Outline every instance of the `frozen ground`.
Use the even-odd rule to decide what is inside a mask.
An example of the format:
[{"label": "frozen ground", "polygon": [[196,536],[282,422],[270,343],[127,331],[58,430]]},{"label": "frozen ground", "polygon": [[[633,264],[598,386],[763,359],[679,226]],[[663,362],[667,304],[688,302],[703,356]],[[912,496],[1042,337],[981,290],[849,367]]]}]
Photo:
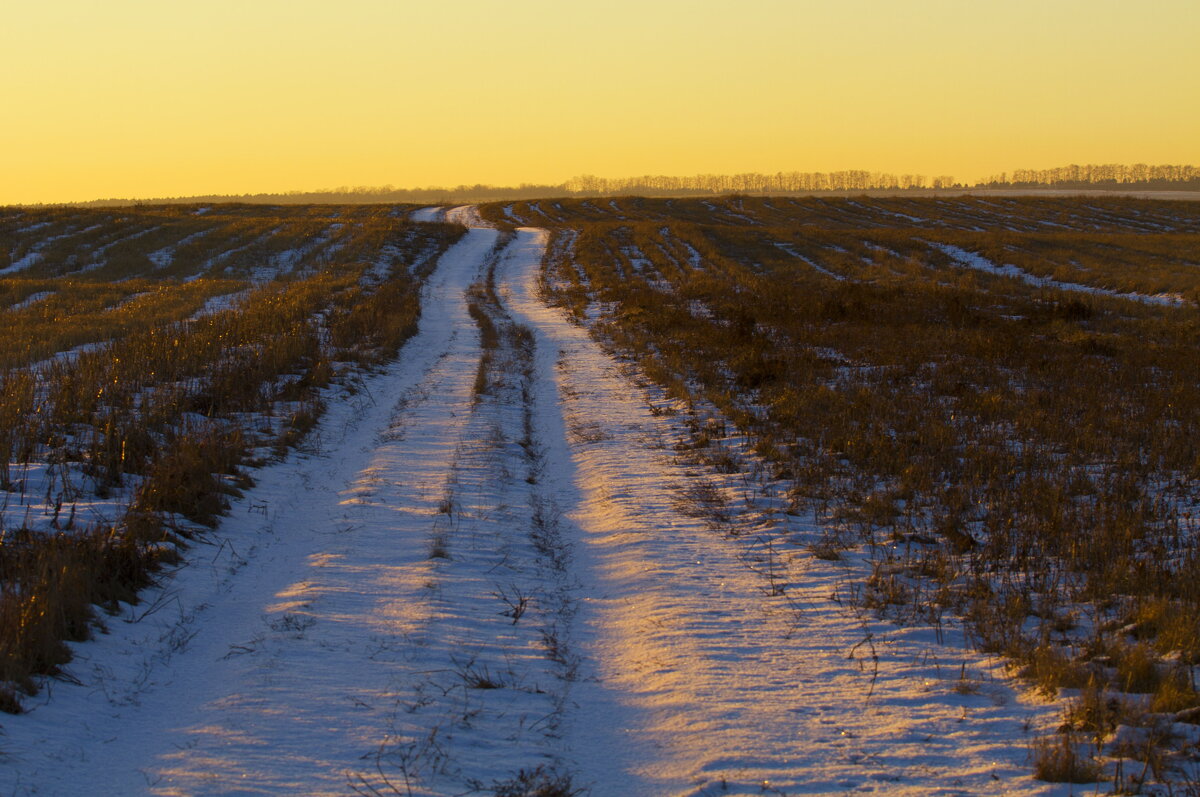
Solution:
[{"label": "frozen ground", "polygon": [[[1030,736],[1056,722],[1057,711],[1023,695],[998,662],[967,651],[956,627],[902,629],[856,614],[843,598],[861,563],[816,560],[804,549],[817,530],[782,512],[769,484],[740,475],[717,475],[674,449],[685,435],[676,416],[577,326],[538,300],[536,286],[545,232],[524,228],[498,253],[499,231],[476,227],[441,259],[426,288],[420,331],[390,368],[332,405],[304,453],[266,469],[215,534],[140,604],[106,620],[109,632],[76,647],[68,678],[50,682],[27,715],[5,719],[0,745],[0,792],[7,794],[485,794],[523,769],[568,775],[593,795],[839,794],[1068,794],[1030,779],[1027,759]],[[482,347],[463,292],[494,264],[500,305],[489,312],[502,335],[477,393]],[[453,209],[447,218],[475,223],[469,209]]]}]

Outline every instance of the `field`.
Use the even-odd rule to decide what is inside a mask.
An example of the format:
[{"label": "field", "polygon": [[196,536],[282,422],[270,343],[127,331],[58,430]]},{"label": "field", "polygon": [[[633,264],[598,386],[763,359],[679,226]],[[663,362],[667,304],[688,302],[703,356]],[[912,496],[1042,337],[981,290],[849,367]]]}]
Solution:
[{"label": "field", "polygon": [[529,794],[1068,793],[1074,788],[1200,795],[1200,204],[1110,197],[728,198],[545,200],[443,210],[388,206],[190,206],[0,211],[0,707],[13,713],[0,740],[0,784],[10,793],[68,793],[85,781],[111,793]]},{"label": "field", "polygon": [[450,226],[412,224],[386,210],[354,208],[176,208],[105,211],[11,211],[0,220],[0,324],[5,342],[0,371],[0,523],[4,537],[0,607],[0,704],[9,711],[20,711],[19,693],[37,693],[36,676],[54,675],[70,656],[63,642],[91,636],[92,604],[111,607],[130,599],[201,530],[215,525],[228,496],[253,483],[244,466],[285,454],[322,413],[321,387],[392,356],[417,327],[419,272],[462,232]]},{"label": "field", "polygon": [[538,224],[555,230],[546,282],[551,297],[692,412],[695,446],[717,470],[735,470],[725,440],[749,447],[789,497],[788,511],[810,516],[823,533],[807,545],[814,556],[837,560],[853,550],[865,577],[850,586],[853,602],[901,622],[942,624],[946,613],[962,619],[975,646],[1010,658],[1047,696],[1080,689],[1069,713],[1070,734],[1101,748],[1119,726],[1139,726],[1114,746],[1141,759],[1173,734],[1169,719],[1200,717],[1194,667],[1200,660],[1200,552],[1196,513],[1200,478],[1200,325],[1200,229],[1194,205],[1119,200],[796,200],[741,197],[719,201],[540,202],[488,208],[488,217],[501,224]]}]

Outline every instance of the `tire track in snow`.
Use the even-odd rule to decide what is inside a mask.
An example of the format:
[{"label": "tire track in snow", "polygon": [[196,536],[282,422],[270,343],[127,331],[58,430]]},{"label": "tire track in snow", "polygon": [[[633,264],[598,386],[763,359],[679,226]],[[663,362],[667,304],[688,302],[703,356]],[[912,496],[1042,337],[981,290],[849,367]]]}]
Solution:
[{"label": "tire track in snow", "polygon": [[[795,615],[789,604],[764,597],[762,577],[748,571],[734,549],[696,519],[680,513],[678,488],[689,478],[664,452],[646,444],[659,433],[637,391],[582,327],[573,326],[535,297],[537,269],[544,240],[542,231],[521,230],[518,241],[530,254],[512,260],[503,285],[513,315],[536,330],[542,391],[539,395],[540,426],[547,431],[547,471],[580,538],[581,613],[577,621],[587,680],[576,688],[576,700],[583,706],[572,727],[575,761],[583,782],[594,783],[598,794],[671,794],[720,780],[756,789],[790,768],[796,700],[779,700],[799,678],[786,639],[795,633]],[[596,716],[596,703],[615,709],[620,716]],[[734,750],[746,756],[723,766]],[[742,776],[740,784],[729,776],[732,769]]]},{"label": "tire track in snow", "polygon": [[495,341],[470,404],[457,410],[466,417],[458,445],[443,476],[425,578],[413,598],[429,605],[421,634],[411,634],[407,680],[396,684],[396,714],[388,735],[376,751],[377,772],[360,779],[364,791],[399,789],[411,795],[469,794],[512,779],[520,770],[558,773],[562,766],[560,732],[573,673],[568,636],[572,611],[566,567],[569,553],[559,542],[553,508],[541,500],[538,444],[529,425],[528,396],[531,352],[505,313],[480,290],[475,292],[476,312],[485,312],[496,330]]},{"label": "tire track in snow", "polygon": [[[427,589],[437,565],[429,557],[429,540],[442,498],[442,485],[460,452],[470,417],[472,381],[479,358],[478,336],[466,312],[462,292],[475,279],[496,236],[491,230],[472,231],[437,274],[423,304],[422,329],[433,334],[412,344],[413,362],[401,367],[402,372],[417,371],[421,378],[401,393],[376,398],[394,406],[390,419],[375,429],[375,439],[367,447],[338,449],[354,474],[336,496],[324,495],[314,510],[336,532],[320,550],[307,556],[307,567],[265,607],[267,642],[252,670],[213,704],[220,720],[190,729],[194,746],[173,754],[153,773],[163,779],[155,793],[180,794],[226,790],[249,779],[263,793],[347,794],[355,784],[381,784],[372,754],[397,732],[398,694],[408,681],[417,651],[430,644],[437,612]],[[243,647],[253,648],[257,635]]]}]

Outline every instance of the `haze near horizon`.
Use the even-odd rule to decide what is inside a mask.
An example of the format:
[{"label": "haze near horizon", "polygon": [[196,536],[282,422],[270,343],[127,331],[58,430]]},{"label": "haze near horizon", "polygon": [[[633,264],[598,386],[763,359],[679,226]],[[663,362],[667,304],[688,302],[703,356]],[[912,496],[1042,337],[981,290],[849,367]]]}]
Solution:
[{"label": "haze near horizon", "polygon": [[10,77],[0,135],[0,204],[308,190],[341,186],[557,183],[584,172],[605,176],[864,169],[974,180],[1012,168],[1043,168],[1069,163],[1190,163],[1200,159],[1200,108],[1192,99],[1200,66],[1200,5],[1182,0],[1142,3],[1019,0],[1001,5],[942,1],[817,3],[762,0],[738,6],[712,2],[609,2],[600,7],[543,2],[425,4],[354,0],[338,5],[270,0],[249,5],[223,0],[186,6],[135,0],[107,3],[67,0],[49,6],[26,4],[7,11],[0,60]]}]

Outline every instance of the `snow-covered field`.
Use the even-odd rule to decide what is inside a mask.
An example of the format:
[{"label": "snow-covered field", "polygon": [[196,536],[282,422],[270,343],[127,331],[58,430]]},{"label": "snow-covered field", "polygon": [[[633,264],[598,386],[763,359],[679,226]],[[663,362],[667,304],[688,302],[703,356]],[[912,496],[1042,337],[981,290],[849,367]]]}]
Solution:
[{"label": "snow-covered field", "polygon": [[[425,289],[420,330],[393,364],[354,393],[338,394],[302,454],[262,470],[218,530],[137,606],[126,606],[94,641],[77,644],[65,678],[48,683],[26,715],[5,719],[0,744],[0,792],[7,794],[487,794],[522,771],[566,779],[595,795],[842,794],[1068,794],[1072,788],[1039,783],[1029,775],[1029,741],[1060,718],[1057,710],[1025,695],[1000,662],[970,651],[957,628],[898,628],[857,613],[843,594],[856,562],[817,560],[803,547],[818,532],[773,503],[769,484],[712,472],[674,450],[687,432],[582,328],[539,300],[537,284],[546,233],[525,227],[497,254],[500,231],[483,227],[470,208],[444,213],[474,228],[440,260]],[[476,388],[483,349],[464,294],[491,266],[496,270],[498,326],[529,329],[534,346],[503,334],[482,394]],[[444,215],[431,207],[413,218],[433,221]],[[713,524],[713,501],[724,507],[720,529]]]}]

